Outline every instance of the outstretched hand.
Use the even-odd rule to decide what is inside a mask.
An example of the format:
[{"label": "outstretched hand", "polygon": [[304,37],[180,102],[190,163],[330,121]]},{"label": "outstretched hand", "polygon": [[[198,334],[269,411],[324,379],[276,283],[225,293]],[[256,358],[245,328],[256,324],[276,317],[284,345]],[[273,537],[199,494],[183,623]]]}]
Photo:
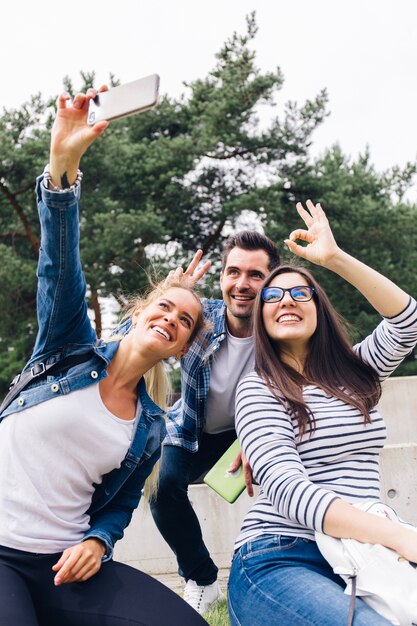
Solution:
[{"label": "outstretched hand", "polygon": [[[306,229],[299,229],[292,231],[288,238],[285,242],[291,252],[313,263],[324,266],[337,254],[339,248],[335,240],[326,215],[320,204],[314,204],[311,200],[307,200],[306,205],[307,209],[304,208],[301,202],[297,203],[296,207],[299,214],[308,228]],[[296,243],[297,239],[307,242],[307,247]]]},{"label": "outstretched hand", "polygon": [[199,263],[203,255],[203,252],[200,248],[195,254],[192,260],[185,271],[180,267],[174,270],[171,270],[168,275],[165,282],[169,284],[171,282],[181,282],[184,286],[192,289],[196,284],[207,272],[211,265],[211,261],[206,261],[201,267],[197,269]]},{"label": "outstretched hand", "polygon": [[78,93],[71,103],[69,94],[63,93],[58,97],[57,106],[57,114],[52,128],[50,154],[50,170],[53,184],[58,187],[69,186],[75,181],[81,157],[95,139],[103,133],[108,124],[107,120],[99,122],[93,126],[87,126],[87,120],[89,101],[97,95],[97,90],[90,88],[86,94]]}]

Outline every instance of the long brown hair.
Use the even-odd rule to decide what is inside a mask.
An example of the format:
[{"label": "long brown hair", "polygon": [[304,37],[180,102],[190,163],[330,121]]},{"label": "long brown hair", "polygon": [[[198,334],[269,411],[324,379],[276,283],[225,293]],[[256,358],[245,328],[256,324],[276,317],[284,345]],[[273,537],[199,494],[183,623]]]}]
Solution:
[{"label": "long brown hair", "polygon": [[[266,383],[272,393],[280,402],[289,406],[290,412],[296,419],[301,437],[309,427],[310,434],[315,430],[314,416],[303,399],[303,385],[314,384],[326,392],[355,407],[363,414],[365,424],[371,421],[370,412],[376,405],[381,395],[381,388],[377,373],[354,352],[346,330],[346,322],[336,311],[324,291],[306,268],[289,265],[281,265],[267,277],[257,295],[254,307],[255,370]],[[285,273],[299,273],[315,291],[313,296],[317,310],[317,327],[309,341],[308,352],[304,372],[300,373],[282,360],[279,343],[272,340],[265,330],[262,314],[264,304],[261,297],[262,289],[270,284],[275,277]]]}]

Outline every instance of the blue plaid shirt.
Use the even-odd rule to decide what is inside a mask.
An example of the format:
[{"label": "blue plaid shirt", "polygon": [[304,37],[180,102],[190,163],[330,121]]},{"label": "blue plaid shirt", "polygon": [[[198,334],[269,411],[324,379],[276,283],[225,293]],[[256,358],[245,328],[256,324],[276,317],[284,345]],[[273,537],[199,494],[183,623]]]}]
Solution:
[{"label": "blue plaid shirt", "polygon": [[205,424],[207,401],[210,383],[210,373],[214,353],[218,351],[226,335],[226,308],[223,300],[203,300],[202,302],[205,318],[212,326],[211,330],[202,334],[191,346],[187,353],[181,360],[181,397],[168,412],[167,433],[164,443],[181,447],[193,452],[197,451],[202,432]]}]

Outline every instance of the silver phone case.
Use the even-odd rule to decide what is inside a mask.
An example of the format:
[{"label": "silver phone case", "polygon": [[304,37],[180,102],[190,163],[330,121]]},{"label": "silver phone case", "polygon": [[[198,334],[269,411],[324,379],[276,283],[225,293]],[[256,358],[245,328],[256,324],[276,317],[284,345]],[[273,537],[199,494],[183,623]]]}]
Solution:
[{"label": "silver phone case", "polygon": [[89,101],[89,108],[87,121],[89,125],[93,125],[98,122],[104,120],[110,121],[126,117],[149,109],[155,106],[158,100],[159,86],[159,77],[156,73],[146,77],[112,88],[107,91],[98,93],[95,99]]}]

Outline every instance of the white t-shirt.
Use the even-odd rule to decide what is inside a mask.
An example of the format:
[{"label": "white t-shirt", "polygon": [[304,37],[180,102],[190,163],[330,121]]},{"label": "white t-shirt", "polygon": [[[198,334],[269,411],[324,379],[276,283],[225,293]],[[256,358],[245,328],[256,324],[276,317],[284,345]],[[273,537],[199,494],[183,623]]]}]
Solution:
[{"label": "white t-shirt", "polygon": [[207,400],[206,420],[204,432],[214,434],[233,429],[234,425],[235,405],[235,393],[238,382],[245,374],[253,370],[254,366],[253,337],[239,338],[234,336],[227,330],[226,337],[222,342],[219,349],[214,355],[210,376],[210,385]]},{"label": "white t-shirt", "polygon": [[49,400],[20,412],[5,417],[0,424],[0,545],[30,552],[49,553],[59,552],[81,541],[89,526],[88,510],[96,484],[100,484],[104,475],[121,465],[133,437],[136,419],[130,420],[120,419],[107,410],[101,399],[98,383]]}]

